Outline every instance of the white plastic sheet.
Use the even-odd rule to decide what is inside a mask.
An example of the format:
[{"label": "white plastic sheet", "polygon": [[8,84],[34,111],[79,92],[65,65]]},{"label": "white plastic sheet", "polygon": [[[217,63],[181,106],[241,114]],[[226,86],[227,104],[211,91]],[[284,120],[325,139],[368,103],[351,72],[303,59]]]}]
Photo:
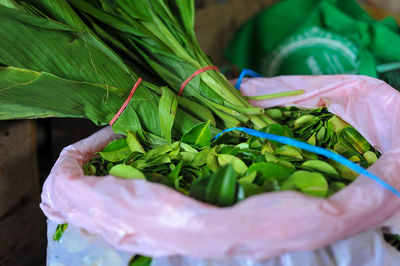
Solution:
[{"label": "white plastic sheet", "polygon": [[[153,258],[152,262],[152,266],[291,266],[296,265],[319,266],[375,266],[379,265],[392,266],[397,266],[400,259],[400,253],[384,241],[381,230],[377,229],[367,231],[346,239],[342,240],[323,248],[313,251],[298,251],[287,253],[275,258],[260,262],[248,260],[231,260],[233,259],[219,260],[184,257],[180,256],[170,257]],[[69,226],[59,242],[56,242],[51,239],[57,225],[49,220],[48,225],[48,266],[127,266],[132,254],[115,249],[112,247],[100,237],[73,226]]]}]

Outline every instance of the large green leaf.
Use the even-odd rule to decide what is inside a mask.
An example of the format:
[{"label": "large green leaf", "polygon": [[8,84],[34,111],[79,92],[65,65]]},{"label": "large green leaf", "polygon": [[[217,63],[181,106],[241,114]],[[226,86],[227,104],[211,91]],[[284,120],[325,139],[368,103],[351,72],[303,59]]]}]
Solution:
[{"label": "large green leaf", "polygon": [[79,81],[92,82],[106,85],[107,86],[115,86],[129,90],[132,85],[132,80],[136,79],[135,74],[130,71],[116,54],[106,46],[91,33],[80,29],[75,29],[66,25],[0,6],[0,16],[2,25],[0,29],[1,42],[0,43],[0,63],[11,66],[46,72],[51,73],[59,77]]},{"label": "large green leaf", "polygon": [[30,106],[26,106],[15,104],[9,103],[5,103],[0,100],[1,104],[0,109],[0,119],[7,120],[18,118],[21,119],[31,119],[40,118],[57,117],[61,117],[62,115],[61,113],[47,110]]},{"label": "large green leaf", "polygon": [[[26,111],[28,107],[38,111],[34,112],[39,114],[39,110],[43,110],[44,114],[40,117],[48,116],[50,114],[62,114],[74,117],[86,117],[99,124],[107,124],[118,110],[122,103],[121,99],[125,98],[124,90],[113,87],[106,88],[105,85],[73,81],[60,78],[48,73],[10,67],[0,68],[0,119],[17,118],[21,118],[26,117]],[[116,123],[115,128],[123,131],[127,130],[138,131],[141,129],[139,119],[136,114],[135,109],[128,106]],[[20,109],[9,109],[9,105],[25,107]],[[108,99],[102,98],[108,91]],[[124,122],[129,119],[129,123]],[[131,104],[135,104],[133,100]]]},{"label": "large green leaf", "polygon": [[[122,61],[117,55],[85,27],[65,1],[59,0],[53,2],[43,1],[32,1],[36,8],[59,20],[65,24],[18,10],[0,6],[0,19],[2,23],[0,30],[0,64],[14,67],[8,69],[2,68],[3,75],[13,76],[11,80],[1,79],[2,95],[1,102],[8,105],[0,107],[0,119],[58,116],[87,117],[97,124],[107,124],[122,105],[138,77]],[[158,96],[144,85],[140,85],[136,91],[129,105],[118,119],[114,127],[117,132],[125,132],[125,130],[140,131],[144,129],[161,136],[161,131],[158,113]],[[18,112],[4,109],[11,106],[18,106]],[[41,77],[34,81],[28,75],[36,75]],[[34,114],[27,114],[31,109]],[[22,69],[16,72],[15,68]],[[4,90],[11,87],[13,90]],[[52,80],[48,78],[53,74]]]}]

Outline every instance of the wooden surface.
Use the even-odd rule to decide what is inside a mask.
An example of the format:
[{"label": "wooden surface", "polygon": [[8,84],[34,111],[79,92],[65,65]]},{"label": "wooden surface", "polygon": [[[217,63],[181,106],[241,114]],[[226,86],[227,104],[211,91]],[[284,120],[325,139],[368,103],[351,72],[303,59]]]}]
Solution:
[{"label": "wooden surface", "polygon": [[0,265],[5,266],[44,266],[46,258],[46,246],[47,242],[46,237],[46,227],[45,218],[39,207],[39,197],[35,200],[30,200],[19,204],[10,212],[0,220],[0,229],[1,233],[0,244]]},{"label": "wooden surface", "polygon": [[23,198],[29,195],[37,194],[39,190],[39,186],[37,170],[36,149],[36,141],[34,121],[0,121],[0,217],[4,216],[7,212]]},{"label": "wooden surface", "polygon": [[46,244],[46,229],[45,218],[39,207],[39,195],[40,191],[36,155],[36,134],[34,121],[20,120],[22,121],[0,121],[0,237],[0,265],[8,266],[37,266],[44,265]]}]

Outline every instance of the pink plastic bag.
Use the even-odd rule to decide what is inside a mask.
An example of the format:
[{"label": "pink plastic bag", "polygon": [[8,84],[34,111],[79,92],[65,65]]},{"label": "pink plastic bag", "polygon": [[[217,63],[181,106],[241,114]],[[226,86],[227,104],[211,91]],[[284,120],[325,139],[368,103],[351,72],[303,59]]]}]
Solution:
[{"label": "pink plastic bag", "polygon": [[[165,186],[140,180],[126,180],[109,176],[105,177],[83,176],[82,165],[92,157],[94,152],[99,151],[111,140],[116,137],[110,128],[105,128],[88,138],[65,148],[57,161],[43,187],[41,208],[49,219],[57,223],[69,223],[99,235],[116,248],[139,254],[154,256],[171,256],[176,255],[220,259],[235,258],[257,260],[267,259],[293,250],[310,250],[322,247],[365,230],[385,226],[400,226],[400,199],[370,179],[362,177],[328,199],[315,198],[291,191],[267,193],[251,197],[229,208],[220,208],[196,201]],[[244,95],[256,95],[282,91],[304,89],[306,94],[275,100],[253,102],[259,106],[293,105],[310,108],[326,104],[329,110],[354,126],[372,145],[383,153],[380,159],[368,169],[400,191],[400,94],[384,82],[364,76],[340,75],[334,76],[293,76],[270,78],[247,79],[242,83],[241,90]]]}]

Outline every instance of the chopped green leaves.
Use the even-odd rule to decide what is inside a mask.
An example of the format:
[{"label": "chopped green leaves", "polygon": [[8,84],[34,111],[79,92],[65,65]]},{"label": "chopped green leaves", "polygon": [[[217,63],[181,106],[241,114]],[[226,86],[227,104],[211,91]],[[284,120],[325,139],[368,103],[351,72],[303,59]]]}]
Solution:
[{"label": "chopped green leaves", "polygon": [[[327,197],[342,189],[359,175],[343,165],[295,147],[255,137],[231,135],[211,143],[210,122],[205,122],[193,126],[179,141],[158,146],[152,149],[144,149],[136,135],[129,131],[126,143],[119,141],[110,143],[99,155],[111,153],[121,161],[115,162],[107,161],[107,170],[112,174],[125,178],[139,178],[164,184],[204,202],[220,206],[230,206],[243,199],[260,193],[284,190],[295,190],[315,197]],[[308,110],[280,108],[282,117],[289,126],[284,126],[277,124],[267,126],[262,130],[269,133],[301,139],[310,135],[315,137],[315,142],[326,146],[335,150],[351,160],[360,164],[365,167],[376,161],[378,153],[369,146],[365,145],[364,140],[357,135],[351,126],[345,125],[338,119],[332,119],[333,116],[322,109]],[[335,130],[334,123],[341,123],[342,127],[339,131]],[[93,172],[93,167],[84,166],[87,172]],[[352,140],[358,140],[358,144],[351,145],[347,144]],[[357,151],[369,149],[362,154]],[[131,153],[126,152],[126,146],[130,149]],[[346,134],[346,137],[339,137],[339,134]],[[341,139],[346,138],[346,143]]]}]

